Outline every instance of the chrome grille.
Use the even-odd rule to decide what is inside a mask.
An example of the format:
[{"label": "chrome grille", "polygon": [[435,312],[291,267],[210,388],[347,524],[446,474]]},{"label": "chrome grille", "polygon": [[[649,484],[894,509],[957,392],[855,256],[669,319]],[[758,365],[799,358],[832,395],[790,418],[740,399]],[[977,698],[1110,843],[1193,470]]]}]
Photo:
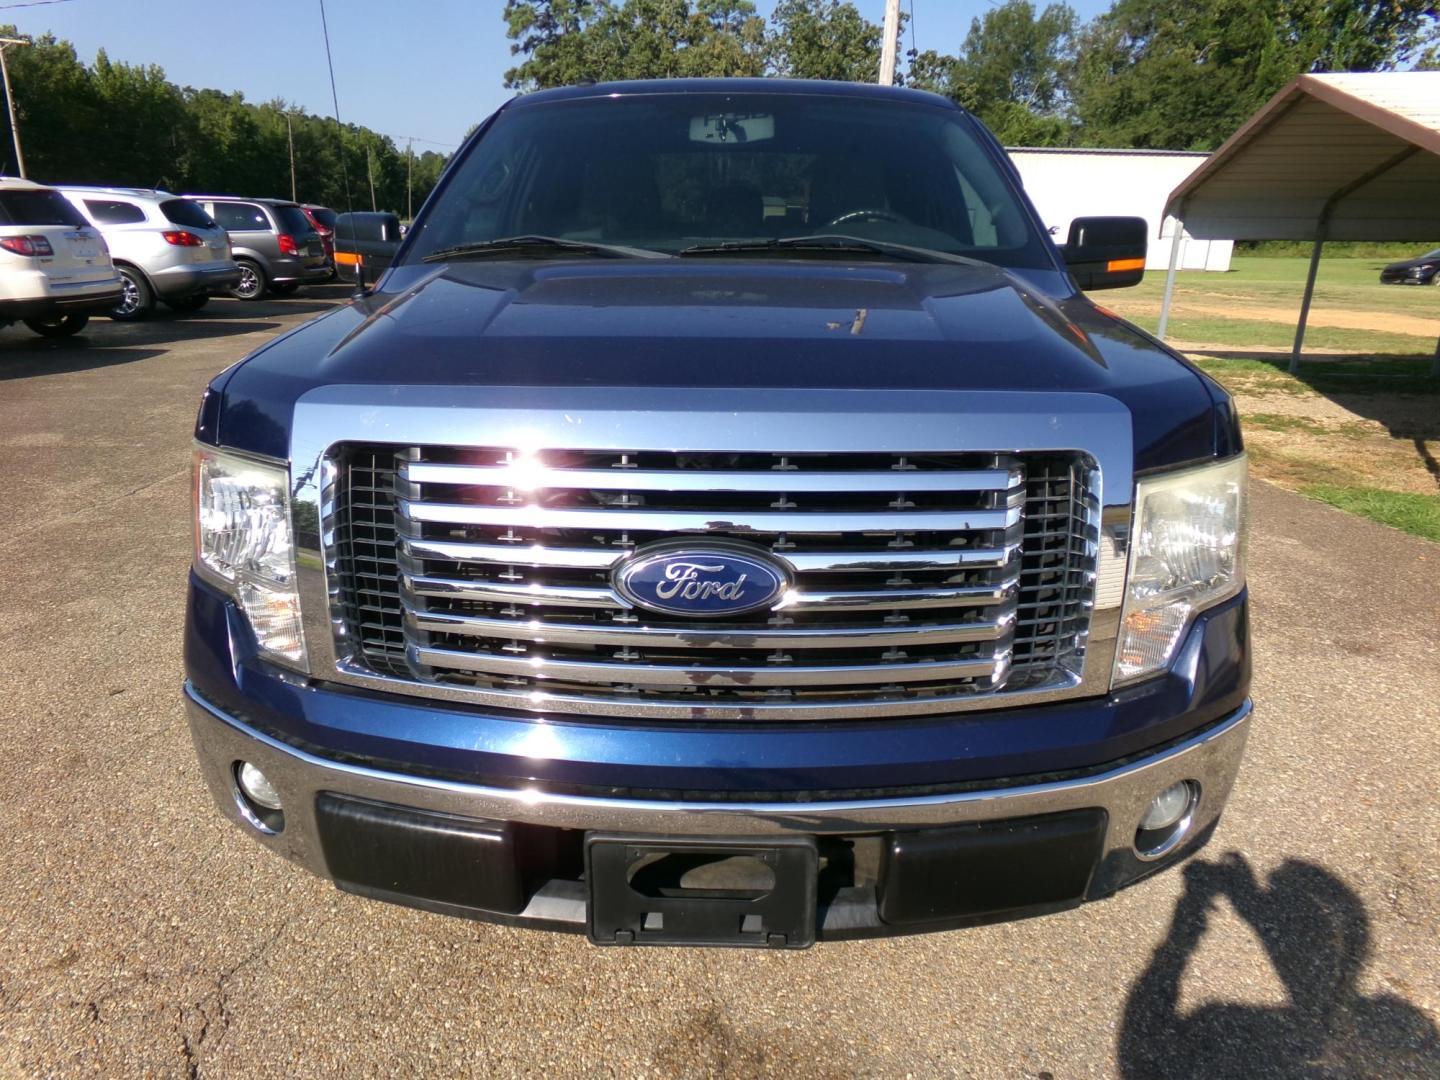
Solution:
[{"label": "chrome grille", "polygon": [[[936,712],[979,695],[1073,685],[1078,678],[1093,597],[1098,514],[1094,468],[1080,454],[753,454],[467,449],[350,445],[338,448],[333,515],[343,658],[376,674],[486,694],[493,704],[539,711],[714,719],[779,718]],[[781,608],[703,624],[629,608],[609,584],[614,565],[648,542],[687,535],[734,538],[756,545],[793,568],[794,587]]]}]

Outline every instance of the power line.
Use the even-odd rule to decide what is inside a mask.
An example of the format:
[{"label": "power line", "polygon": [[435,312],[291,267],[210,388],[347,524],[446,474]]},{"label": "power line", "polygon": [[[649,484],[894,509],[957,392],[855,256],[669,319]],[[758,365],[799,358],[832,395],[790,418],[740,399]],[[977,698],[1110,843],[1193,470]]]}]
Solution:
[{"label": "power line", "polygon": [[63,3],[73,2],[73,0],[25,0],[25,2],[19,2],[0,5],[0,10],[6,10],[44,6]]},{"label": "power line", "polygon": [[347,210],[353,212],[353,200],[348,179],[348,168],[346,162],[343,125],[341,120],[328,30],[324,0],[318,0],[322,22],[322,27],[333,102],[343,181],[345,189]]}]

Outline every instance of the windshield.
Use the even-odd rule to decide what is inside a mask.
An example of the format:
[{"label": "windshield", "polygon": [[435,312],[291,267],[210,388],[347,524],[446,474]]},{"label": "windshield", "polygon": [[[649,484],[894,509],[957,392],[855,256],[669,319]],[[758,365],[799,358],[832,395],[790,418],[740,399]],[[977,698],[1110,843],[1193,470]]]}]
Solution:
[{"label": "windshield", "polygon": [[[1052,267],[1054,257],[964,113],[939,107],[808,94],[739,95],[677,94],[549,103],[508,109],[473,147],[420,223],[406,260],[413,263],[436,251],[516,236],[541,236],[675,253],[690,248],[816,235],[842,235],[983,259],[1009,267]],[[787,257],[826,257],[808,249],[785,249]]]},{"label": "windshield", "polygon": [[318,207],[307,208],[310,215],[322,226],[333,231],[336,222],[337,214],[333,209]]}]

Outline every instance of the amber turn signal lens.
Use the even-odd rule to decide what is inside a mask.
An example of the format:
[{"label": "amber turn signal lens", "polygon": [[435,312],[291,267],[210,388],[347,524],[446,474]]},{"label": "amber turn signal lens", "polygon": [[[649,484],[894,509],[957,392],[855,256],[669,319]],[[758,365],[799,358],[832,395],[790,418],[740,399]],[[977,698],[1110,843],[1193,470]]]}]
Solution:
[{"label": "amber turn signal lens", "polygon": [[1144,271],[1145,261],[1142,257],[1133,259],[1111,260],[1107,262],[1106,267],[1107,272],[1112,273],[1140,270]]}]

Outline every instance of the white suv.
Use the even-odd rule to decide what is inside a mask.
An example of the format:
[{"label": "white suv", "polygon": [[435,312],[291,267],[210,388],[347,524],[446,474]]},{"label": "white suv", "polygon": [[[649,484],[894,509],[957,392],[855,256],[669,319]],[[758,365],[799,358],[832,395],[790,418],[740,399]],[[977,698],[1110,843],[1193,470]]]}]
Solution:
[{"label": "white suv", "polygon": [[232,257],[228,236],[200,206],[165,192],[147,189],[62,186],[58,188],[92,224],[101,230],[123,282],[124,295],[110,314],[115,320],[145,319],[159,299],[177,311],[190,312],[202,308],[212,294],[230,289],[240,281],[240,269]]},{"label": "white suv", "polygon": [[110,310],[122,297],[122,287],[102,237],[57,190],[24,180],[0,177],[0,326],[21,320],[43,336],[62,337],[76,333],[87,324],[90,314]]}]

